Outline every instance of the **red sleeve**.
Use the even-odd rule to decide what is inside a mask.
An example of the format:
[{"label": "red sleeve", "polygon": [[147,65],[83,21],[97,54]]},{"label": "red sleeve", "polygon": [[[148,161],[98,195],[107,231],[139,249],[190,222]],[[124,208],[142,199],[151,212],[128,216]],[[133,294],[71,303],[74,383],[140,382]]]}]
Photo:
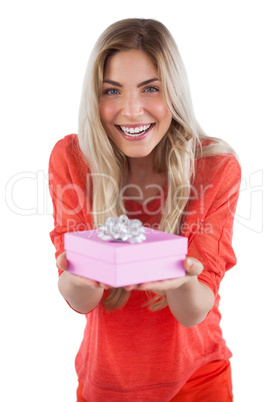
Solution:
[{"label": "red sleeve", "polygon": [[49,189],[53,204],[54,229],[50,233],[51,239],[56,249],[56,259],[64,250],[64,233],[72,231],[88,230],[91,229],[90,201],[87,197],[86,187],[87,167],[82,154],[79,148],[77,136],[73,134],[65,137],[56,144],[52,151],[49,162]]},{"label": "red sleeve", "polygon": [[233,267],[236,263],[236,258],[232,246],[233,223],[239,192],[241,176],[241,172],[240,165],[232,155],[207,158],[199,161],[197,170],[195,184],[192,190],[192,199],[188,211],[185,223],[182,228],[182,234],[187,235],[189,239],[189,244],[188,255],[196,258],[201,261],[204,267],[203,272],[199,276],[199,280],[211,288],[215,296],[217,295],[220,283],[226,271]]}]

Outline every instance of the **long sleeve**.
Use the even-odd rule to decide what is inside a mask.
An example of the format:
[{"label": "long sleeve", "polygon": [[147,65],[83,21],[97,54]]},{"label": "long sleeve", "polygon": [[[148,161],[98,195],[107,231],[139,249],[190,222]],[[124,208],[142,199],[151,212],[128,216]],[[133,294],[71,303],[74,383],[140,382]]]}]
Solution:
[{"label": "long sleeve", "polygon": [[91,215],[90,200],[87,189],[87,180],[90,174],[82,154],[79,148],[76,135],[69,135],[57,142],[52,151],[49,162],[49,190],[52,198],[53,206],[54,228],[50,234],[51,239],[56,249],[56,257],[64,251],[64,233],[72,231],[88,230],[92,228]]},{"label": "long sleeve", "polygon": [[240,165],[233,156],[228,155],[226,156],[218,156],[207,158],[197,161],[196,178],[192,188],[191,200],[185,221],[182,227],[182,235],[188,236],[189,240],[189,246],[188,255],[196,258],[204,264],[204,270],[198,279],[210,287],[216,296],[221,281],[226,271],[236,264],[236,258],[232,246],[233,223],[239,192],[241,176]]}]

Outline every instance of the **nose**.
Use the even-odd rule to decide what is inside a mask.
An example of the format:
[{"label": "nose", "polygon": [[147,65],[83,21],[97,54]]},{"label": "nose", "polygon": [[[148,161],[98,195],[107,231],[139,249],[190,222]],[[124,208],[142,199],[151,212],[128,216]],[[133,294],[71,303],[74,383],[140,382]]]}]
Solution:
[{"label": "nose", "polygon": [[122,109],[122,114],[126,117],[130,119],[134,120],[139,117],[144,113],[142,102],[140,100],[137,96],[128,96],[128,97],[124,99],[124,101]]}]

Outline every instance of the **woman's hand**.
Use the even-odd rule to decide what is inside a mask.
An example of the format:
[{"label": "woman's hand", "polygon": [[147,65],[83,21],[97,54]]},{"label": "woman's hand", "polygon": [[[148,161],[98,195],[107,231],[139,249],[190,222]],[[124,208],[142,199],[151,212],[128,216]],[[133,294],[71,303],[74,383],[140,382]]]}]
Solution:
[{"label": "woman's hand", "polygon": [[66,251],[58,257],[56,263],[58,268],[64,272],[60,275],[58,284],[59,290],[62,295],[72,308],[79,313],[86,314],[93,310],[97,306],[101,300],[103,296],[103,290],[109,288],[109,286],[87,278],[75,275],[69,272],[68,271],[68,261],[66,257]]},{"label": "woman's hand", "polygon": [[173,279],[151,282],[143,283],[138,285],[126,286],[125,289],[129,291],[136,289],[139,290],[145,290],[158,291],[162,292],[171,289],[177,289],[184,284],[192,280],[198,276],[203,270],[203,266],[201,262],[196,259],[188,256],[184,262],[184,267],[187,274],[183,277]]},{"label": "woman's hand", "polygon": [[82,287],[99,288],[108,289],[109,287],[108,285],[95,281],[91,279],[76,275],[73,274],[68,272],[68,261],[66,257],[66,252],[64,252],[58,256],[56,263],[58,269],[64,271],[68,274],[69,278],[70,281],[76,286]]},{"label": "woman's hand", "polygon": [[198,276],[203,271],[203,267],[202,263],[194,258],[189,257],[184,261],[184,265],[186,273],[187,274],[183,277],[167,280],[145,283],[138,285],[125,287],[125,289],[129,291],[134,289],[143,290],[150,290],[161,294],[166,295],[167,302],[170,310],[176,320],[186,327],[190,327],[198,324],[203,321],[213,306],[214,302],[214,295],[211,289],[203,283],[198,281]]}]

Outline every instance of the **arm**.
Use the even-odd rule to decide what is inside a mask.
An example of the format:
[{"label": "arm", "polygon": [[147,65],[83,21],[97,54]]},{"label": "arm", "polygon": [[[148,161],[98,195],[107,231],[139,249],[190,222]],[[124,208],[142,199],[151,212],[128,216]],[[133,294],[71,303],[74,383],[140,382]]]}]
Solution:
[{"label": "arm", "polygon": [[[185,267],[186,273],[185,277],[162,281],[142,284],[137,287],[141,290],[150,290],[158,292],[164,292],[166,295],[168,305],[175,318],[185,327],[190,327],[198,324],[205,319],[207,315],[214,305],[214,295],[211,289],[203,283],[198,281],[197,275],[198,275],[203,271],[203,266],[197,259],[188,257],[185,261]],[[131,291],[131,286],[126,289]]]},{"label": "arm", "polygon": [[167,301],[170,309],[175,318],[185,327],[190,327],[198,324],[204,320],[214,304],[214,295],[210,288],[203,283],[198,281],[197,275],[189,276],[189,268],[187,268],[189,263],[193,262],[191,269],[193,274],[195,268],[197,272],[199,269],[198,265],[202,264],[198,261],[187,258],[186,263],[186,270],[188,270],[188,280],[178,287],[174,289],[168,289],[166,292]]},{"label": "arm", "polygon": [[65,252],[59,256],[57,260],[57,265],[59,269],[64,271],[59,278],[58,284],[59,290],[62,295],[72,308],[76,311],[83,314],[87,314],[91,311],[98,305],[102,298],[104,289],[106,286],[98,283],[92,280],[74,275],[68,272],[68,263],[66,258],[66,254]]},{"label": "arm", "polygon": [[80,313],[86,314],[95,308],[102,298],[105,286],[94,281],[74,275],[68,272],[68,262],[66,258],[64,242],[64,236],[65,232],[83,230],[92,228],[91,213],[87,203],[85,182],[85,178],[89,172],[87,166],[83,161],[83,157],[79,149],[77,137],[72,134],[59,141],[54,147],[50,157],[49,166],[49,188],[53,203],[54,228],[50,235],[52,241],[56,249],[57,265],[59,270],[60,276],[58,283],[59,291],[73,309]]},{"label": "arm", "polygon": [[[191,259],[194,263],[192,267],[185,266],[187,275],[194,276],[184,284],[176,289],[167,289],[166,294],[168,303],[171,311],[177,320],[186,326],[196,325],[203,320],[214,305],[214,297],[218,292],[221,281],[228,269],[235,265],[236,259],[232,247],[232,230],[235,211],[238,197],[241,174],[240,166],[233,156],[220,156],[199,160],[200,165],[194,186],[199,196],[190,204],[185,223],[182,229],[182,235],[187,235],[189,242],[188,254],[196,259]],[[198,273],[197,260],[202,262],[199,267]]]}]

